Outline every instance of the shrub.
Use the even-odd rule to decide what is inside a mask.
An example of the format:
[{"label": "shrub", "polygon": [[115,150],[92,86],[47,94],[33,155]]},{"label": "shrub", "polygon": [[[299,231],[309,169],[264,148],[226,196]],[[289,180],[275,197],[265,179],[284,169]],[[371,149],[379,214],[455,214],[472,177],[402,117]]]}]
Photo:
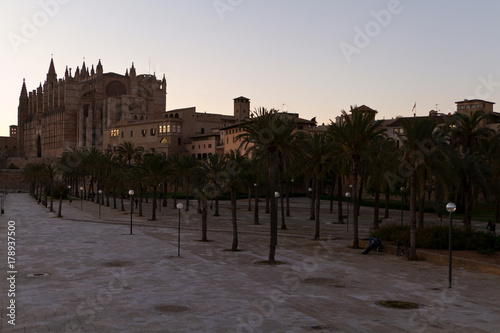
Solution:
[{"label": "shrub", "polygon": [[[460,227],[453,227],[452,236],[452,246],[454,250],[475,250],[483,254],[492,254],[496,251],[500,250],[500,236],[491,235],[483,232],[471,230]],[[417,229],[416,236],[416,245],[418,248],[439,249],[448,249],[449,229],[447,225],[436,225]],[[402,226],[393,224],[382,227],[372,233],[373,237],[381,238],[386,241],[393,241],[400,240],[409,245],[410,235],[410,230],[409,226]]]}]

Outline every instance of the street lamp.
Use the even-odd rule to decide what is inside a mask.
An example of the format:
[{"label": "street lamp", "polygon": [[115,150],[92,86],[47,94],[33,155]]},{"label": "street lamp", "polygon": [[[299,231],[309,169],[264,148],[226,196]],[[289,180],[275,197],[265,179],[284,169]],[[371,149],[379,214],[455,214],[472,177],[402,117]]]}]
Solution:
[{"label": "street lamp", "polygon": [[405,187],[402,187],[400,188],[401,192],[401,226],[403,226],[403,213],[404,197],[404,191],[406,190]]},{"label": "street lamp", "polygon": [[99,206],[99,219],[101,219],[101,202],[102,190],[98,190],[98,194]]},{"label": "street lamp", "polygon": [[129,190],[130,200],[131,205],[130,212],[130,235],[132,235],[132,224],[133,208],[133,200],[134,192],[133,190]]},{"label": "street lamp", "polygon": [[180,256],[180,221],[181,211],[183,207],[183,205],[182,203],[178,203],[176,206],[178,210],[179,214],[178,212],[178,256]]},{"label": "street lamp", "polygon": [[456,210],[456,206],[453,202],[449,202],[446,206],[447,211],[450,213],[449,226],[449,288],[452,288],[452,215]]},{"label": "street lamp", "polygon": [[348,191],[345,195],[347,198],[347,233],[349,230],[349,208],[350,202],[349,198],[351,197],[351,193],[349,192]]},{"label": "street lamp", "polygon": [[83,210],[83,187],[80,187],[80,196],[81,206],[81,210]]}]

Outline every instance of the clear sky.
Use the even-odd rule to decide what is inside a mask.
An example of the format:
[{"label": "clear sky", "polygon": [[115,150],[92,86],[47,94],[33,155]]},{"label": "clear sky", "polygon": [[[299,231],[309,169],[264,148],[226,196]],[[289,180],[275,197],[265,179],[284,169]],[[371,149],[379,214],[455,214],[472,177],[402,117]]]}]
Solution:
[{"label": "clear sky", "polygon": [[260,106],[294,112],[307,119],[316,116],[319,123],[328,123],[351,105],[366,105],[379,111],[378,119],[411,115],[415,101],[417,115],[425,115],[438,104],[440,112],[453,112],[457,100],[477,98],[500,103],[500,1],[428,0],[147,0],[140,1],[120,0],[5,0],[0,3],[1,87],[0,135],[8,135],[8,125],[17,124],[17,106],[23,78],[30,92],[45,80],[52,53],[58,77],[63,77],[66,65],[74,69],[82,64],[84,58],[88,67],[101,60],[105,72],[125,73],[133,61],[138,74],[155,73],[160,80],[165,73],[168,85],[166,110],[194,106],[201,112],[232,114],[234,98],[242,95],[251,99],[252,109]]}]

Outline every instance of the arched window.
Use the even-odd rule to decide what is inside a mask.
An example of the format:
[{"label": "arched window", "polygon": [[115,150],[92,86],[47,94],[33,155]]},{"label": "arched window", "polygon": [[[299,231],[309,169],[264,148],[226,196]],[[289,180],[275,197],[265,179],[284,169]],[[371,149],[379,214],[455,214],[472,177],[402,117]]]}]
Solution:
[{"label": "arched window", "polygon": [[167,125],[167,133],[170,133],[170,125]]},{"label": "arched window", "polygon": [[203,155],[203,160],[207,160],[207,155],[205,152]]},{"label": "arched window", "polygon": [[200,152],[197,156],[198,159],[201,159],[201,155]]},{"label": "arched window", "polygon": [[175,115],[175,118],[179,118],[179,114],[177,112]]}]

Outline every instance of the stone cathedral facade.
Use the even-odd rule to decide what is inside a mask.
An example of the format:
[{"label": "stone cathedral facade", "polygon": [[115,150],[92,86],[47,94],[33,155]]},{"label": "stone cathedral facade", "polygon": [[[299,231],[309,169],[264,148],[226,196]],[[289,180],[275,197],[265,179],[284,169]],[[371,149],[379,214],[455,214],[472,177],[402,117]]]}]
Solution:
[{"label": "stone cathedral facade", "polygon": [[115,124],[119,123],[161,118],[165,112],[166,102],[166,79],[158,80],[155,75],[143,74],[137,76],[134,64],[123,75],[114,73],[104,73],[101,62],[89,69],[84,61],[81,68],[77,67],[74,73],[67,67],[63,78],[57,77],[53,59],[51,60],[45,82],[29,92],[24,81],[19,99],[17,136],[18,140],[18,153],[20,157],[58,157],[67,149],[74,147],[103,147],[103,134]]}]

